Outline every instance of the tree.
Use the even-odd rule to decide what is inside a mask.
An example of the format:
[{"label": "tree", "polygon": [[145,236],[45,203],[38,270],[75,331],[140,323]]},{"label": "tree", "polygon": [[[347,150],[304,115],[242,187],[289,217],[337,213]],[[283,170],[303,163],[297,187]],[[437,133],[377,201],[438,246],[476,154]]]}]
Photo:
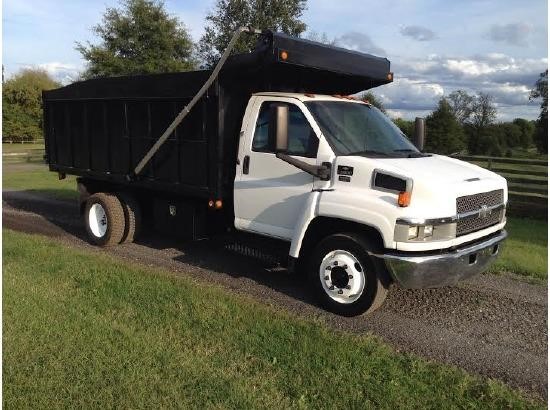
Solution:
[{"label": "tree", "polygon": [[42,138],[42,127],[43,123],[42,104],[42,91],[59,87],[60,85],[49,76],[46,71],[37,69],[24,69],[11,78],[4,82],[3,86],[2,99],[3,104],[2,111],[3,124],[2,128],[3,138],[9,138],[13,140],[33,140]]},{"label": "tree", "polygon": [[320,33],[316,31],[310,31],[305,34],[305,38],[308,40],[317,42],[333,46],[336,45],[336,38],[330,39],[328,36],[325,32]]},{"label": "tree", "polygon": [[101,38],[101,43],[97,45],[77,43],[76,48],[87,62],[87,67],[82,76],[85,78],[181,71],[193,69],[196,64],[192,56],[193,46],[191,38],[186,29],[177,17],[170,16],[165,10],[161,0],[122,0],[119,8],[107,8],[101,23],[92,28],[93,32]]},{"label": "tree", "polygon": [[456,90],[448,95],[447,100],[452,112],[456,119],[460,124],[465,124],[470,118],[472,114],[474,105],[475,97],[470,95],[464,90]]},{"label": "tree", "polygon": [[517,118],[512,121],[519,129],[521,133],[519,141],[519,146],[525,149],[529,148],[533,142],[533,135],[535,130],[535,126],[534,122],[521,118]]},{"label": "tree", "polygon": [[530,95],[530,100],[535,99],[542,98],[541,111],[536,123],[536,130],[534,134],[534,140],[538,150],[542,153],[547,153],[548,149],[548,119],[547,115],[548,101],[548,69],[545,72],[541,73]]},{"label": "tree", "polygon": [[464,147],[464,133],[462,128],[454,116],[453,112],[446,98],[440,98],[437,109],[426,118],[426,138],[425,147],[427,151],[444,154],[449,154],[461,151]]},{"label": "tree", "polygon": [[[207,21],[204,34],[201,38],[198,45],[198,52],[205,66],[212,67],[216,63],[227,46],[233,34],[239,27],[248,26],[264,30],[269,29],[283,32],[297,37],[306,30],[306,24],[300,20],[306,5],[306,0],[217,0],[214,10],[205,17]],[[256,36],[242,36],[237,43],[235,48],[235,52],[246,52],[252,50],[257,40]]]},{"label": "tree", "polygon": [[469,152],[473,154],[480,154],[487,150],[485,146],[492,140],[484,137],[483,141],[480,140],[483,135],[488,134],[487,128],[493,124],[496,118],[496,108],[493,102],[493,97],[486,93],[478,92],[474,99],[470,121],[465,124],[465,130],[467,134],[468,147]]},{"label": "tree", "polygon": [[479,130],[492,124],[496,118],[496,108],[493,102],[493,98],[491,95],[481,92],[479,92],[474,99],[472,107],[472,125]]},{"label": "tree", "polygon": [[393,121],[407,137],[410,141],[411,140],[413,139],[415,126],[414,121],[406,120],[401,118],[397,118],[393,120]]},{"label": "tree", "polygon": [[384,113],[386,113],[386,111],[384,107],[381,99],[372,92],[368,91],[361,94],[360,98],[361,100],[369,103]]}]

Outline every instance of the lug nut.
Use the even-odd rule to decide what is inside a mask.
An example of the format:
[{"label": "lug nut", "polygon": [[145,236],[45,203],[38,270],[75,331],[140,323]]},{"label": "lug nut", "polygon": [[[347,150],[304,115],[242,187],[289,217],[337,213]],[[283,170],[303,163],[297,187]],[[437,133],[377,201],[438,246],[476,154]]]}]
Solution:
[{"label": "lug nut", "polygon": [[353,275],[349,274],[348,277],[348,279],[353,279]]},{"label": "lug nut", "polygon": [[338,266],[338,261],[334,261],[333,264],[334,266]]},{"label": "lug nut", "polygon": [[342,266],[343,269],[347,269],[348,267],[346,264]]},{"label": "lug nut", "polygon": [[329,276],[328,275],[324,277],[324,280],[329,280]]},{"label": "lug nut", "polygon": [[327,266],[326,269],[327,270],[331,271],[332,269],[332,267],[331,266]]},{"label": "lug nut", "polygon": [[334,285],[331,285],[329,288],[329,290],[334,290],[335,289]]},{"label": "lug nut", "polygon": [[351,286],[350,285],[346,285],[345,288],[349,290],[351,289]]},{"label": "lug nut", "polygon": [[338,289],[338,294],[343,294],[343,290],[341,288],[339,291]]}]

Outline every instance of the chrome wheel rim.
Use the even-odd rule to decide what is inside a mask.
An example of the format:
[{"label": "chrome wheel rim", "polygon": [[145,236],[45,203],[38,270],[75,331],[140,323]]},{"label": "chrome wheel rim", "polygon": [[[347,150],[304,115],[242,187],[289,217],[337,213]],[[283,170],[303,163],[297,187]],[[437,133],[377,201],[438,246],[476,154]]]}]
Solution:
[{"label": "chrome wheel rim", "polygon": [[94,236],[99,238],[103,237],[106,233],[107,229],[107,216],[105,210],[102,205],[98,203],[95,203],[90,207],[88,216],[89,226],[91,231]]},{"label": "chrome wheel rim", "polygon": [[339,303],[345,304],[349,304],[358,300],[364,291],[366,281],[363,267],[360,262],[354,255],[347,251],[343,250],[334,250],[327,254],[321,262],[319,270],[319,275],[322,286],[327,295],[333,300]]}]

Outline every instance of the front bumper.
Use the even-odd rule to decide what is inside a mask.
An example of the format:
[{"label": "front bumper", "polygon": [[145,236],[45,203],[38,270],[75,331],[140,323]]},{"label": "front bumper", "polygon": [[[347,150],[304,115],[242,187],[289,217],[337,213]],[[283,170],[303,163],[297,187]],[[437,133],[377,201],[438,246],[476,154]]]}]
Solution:
[{"label": "front bumper", "polygon": [[500,252],[501,244],[506,238],[508,234],[504,229],[495,234],[464,246],[444,252],[432,253],[424,252],[420,253],[404,252],[375,255],[384,261],[393,278],[402,288],[429,288],[453,285],[462,280],[482,272],[494,261]]}]

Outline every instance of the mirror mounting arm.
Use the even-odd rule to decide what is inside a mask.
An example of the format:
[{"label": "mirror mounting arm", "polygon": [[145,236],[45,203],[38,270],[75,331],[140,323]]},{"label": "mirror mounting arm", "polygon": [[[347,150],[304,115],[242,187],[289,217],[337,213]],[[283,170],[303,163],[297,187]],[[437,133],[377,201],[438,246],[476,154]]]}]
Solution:
[{"label": "mirror mounting arm", "polygon": [[319,178],[325,181],[330,180],[330,173],[331,169],[328,163],[323,163],[323,166],[312,165],[281,152],[276,153],[276,157],[292,165],[309,174]]}]

